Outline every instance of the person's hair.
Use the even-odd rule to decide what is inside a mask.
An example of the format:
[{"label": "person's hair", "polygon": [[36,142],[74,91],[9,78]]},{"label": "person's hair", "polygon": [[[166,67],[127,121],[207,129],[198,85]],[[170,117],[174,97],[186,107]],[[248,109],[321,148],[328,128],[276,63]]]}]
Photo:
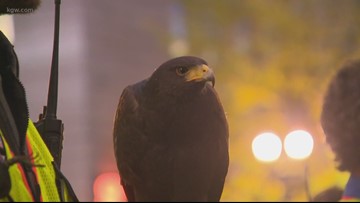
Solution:
[{"label": "person's hair", "polygon": [[335,155],[335,159],[339,165],[336,167],[341,171],[353,171],[360,168],[360,87],[360,60],[352,60],[354,61],[349,61],[342,66],[331,80],[324,98],[321,115],[321,124],[325,134],[327,143],[328,143]]}]

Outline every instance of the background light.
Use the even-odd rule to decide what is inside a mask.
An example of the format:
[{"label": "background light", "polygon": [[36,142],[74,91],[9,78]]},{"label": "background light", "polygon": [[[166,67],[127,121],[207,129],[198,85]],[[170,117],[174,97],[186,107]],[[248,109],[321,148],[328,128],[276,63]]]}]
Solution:
[{"label": "background light", "polygon": [[259,135],[255,137],[252,143],[252,150],[255,157],[257,159],[261,161],[268,162],[274,161],[278,159],[280,157],[282,149],[282,144],[281,140],[276,134],[268,132],[260,134]]},{"label": "background light", "polygon": [[291,132],[285,137],[284,144],[284,148],[286,153],[290,158],[297,159],[303,159],[308,157],[312,153],[314,142],[312,136],[307,131],[301,130],[296,130]]},{"label": "background light", "polygon": [[127,201],[123,188],[120,183],[120,177],[118,173],[114,172],[109,172],[107,173],[103,173],[96,177],[93,187],[94,193],[94,202],[114,202]]}]

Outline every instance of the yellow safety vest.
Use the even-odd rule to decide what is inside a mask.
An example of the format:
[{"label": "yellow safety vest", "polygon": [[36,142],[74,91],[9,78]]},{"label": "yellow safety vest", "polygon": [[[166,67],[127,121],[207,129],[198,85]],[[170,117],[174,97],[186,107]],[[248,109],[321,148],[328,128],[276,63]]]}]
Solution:
[{"label": "yellow safety vest", "polygon": [[[40,201],[45,202],[57,202],[61,201],[59,193],[55,182],[56,178],[56,173],[53,164],[53,157],[49,151],[46,145],[43,141],[32,121],[29,119],[26,138],[26,142],[27,148],[33,164],[39,165],[43,165],[43,167],[31,167],[36,177],[36,180],[40,188]],[[18,202],[35,201],[34,197],[29,186],[29,184],[25,176],[24,170],[20,164],[16,163],[9,167],[9,171],[11,182],[11,189],[9,194],[13,201]],[[1,138],[6,152],[6,159],[8,160],[14,157],[14,155],[4,137],[0,131]],[[64,201],[72,201],[68,194],[67,188],[65,188],[64,195]],[[9,201],[8,197],[0,199],[0,201]]]}]

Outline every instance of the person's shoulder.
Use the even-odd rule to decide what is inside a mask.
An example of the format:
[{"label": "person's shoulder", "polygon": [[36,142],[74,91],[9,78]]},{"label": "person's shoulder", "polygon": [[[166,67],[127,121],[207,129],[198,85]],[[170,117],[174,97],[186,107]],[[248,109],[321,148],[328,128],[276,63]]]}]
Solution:
[{"label": "person's shoulder", "polygon": [[338,201],[341,202],[360,202],[360,198],[348,196],[342,196],[342,198]]}]

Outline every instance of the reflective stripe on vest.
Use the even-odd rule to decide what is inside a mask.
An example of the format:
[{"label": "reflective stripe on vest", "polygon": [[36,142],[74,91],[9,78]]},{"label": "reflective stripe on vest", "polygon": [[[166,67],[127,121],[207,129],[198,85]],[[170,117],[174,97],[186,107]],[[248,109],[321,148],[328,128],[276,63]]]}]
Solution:
[{"label": "reflective stripe on vest", "polygon": [[[58,192],[55,181],[55,177],[56,175],[52,164],[53,158],[38,132],[36,128],[33,124],[31,120],[29,120],[26,139],[26,143],[28,147],[29,153],[32,159],[32,164],[42,165],[45,167],[32,167],[41,190],[40,201],[49,202],[60,201]],[[11,181],[11,187],[10,194],[11,198],[15,201],[34,201],[34,200],[23,170],[20,164],[18,163],[10,166],[9,170]],[[0,130],[0,133],[3,141],[6,152],[6,159],[10,159],[14,156],[2,134]]]},{"label": "reflective stripe on vest", "polygon": [[[34,201],[34,199],[31,193],[30,188],[26,179],[25,176],[24,172],[20,164],[15,164],[9,167],[9,173],[11,181],[11,186],[10,195],[13,199],[15,201]],[[10,159],[13,158],[14,154],[10,151],[8,144],[4,138],[2,134],[1,134],[3,142],[6,152],[6,159]],[[14,180],[18,180],[18,181],[14,181]]]}]

